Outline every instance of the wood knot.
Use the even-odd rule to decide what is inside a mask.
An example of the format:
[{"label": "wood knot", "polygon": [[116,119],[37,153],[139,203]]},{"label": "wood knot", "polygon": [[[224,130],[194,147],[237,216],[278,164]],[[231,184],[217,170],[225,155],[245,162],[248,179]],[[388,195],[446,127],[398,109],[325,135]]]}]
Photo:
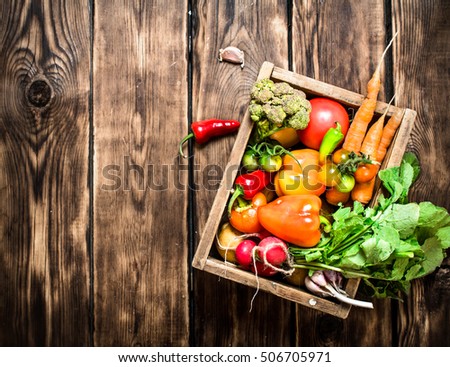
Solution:
[{"label": "wood knot", "polygon": [[30,85],[27,92],[27,98],[30,104],[34,105],[33,106],[41,108],[46,106],[49,102],[51,98],[52,94],[52,90],[49,84],[44,80],[34,80]]}]

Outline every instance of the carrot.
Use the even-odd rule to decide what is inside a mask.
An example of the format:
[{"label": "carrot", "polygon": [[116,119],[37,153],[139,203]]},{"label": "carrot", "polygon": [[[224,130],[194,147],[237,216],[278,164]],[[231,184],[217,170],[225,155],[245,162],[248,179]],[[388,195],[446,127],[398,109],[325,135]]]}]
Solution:
[{"label": "carrot", "polygon": [[381,68],[382,62],[387,51],[392,44],[397,34],[396,33],[391,40],[385,49],[373,74],[367,85],[367,95],[358,109],[350,126],[343,144],[343,148],[349,151],[353,151],[358,154],[369,124],[373,117],[376,106],[378,94],[381,88]]},{"label": "carrot", "polygon": [[[388,121],[383,129],[381,139],[377,149],[373,156],[373,159],[381,163],[385,157],[388,148],[392,141],[396,131],[401,123],[404,111],[404,110],[399,109]],[[359,169],[364,170],[364,167],[359,167],[355,173],[356,184],[352,191],[352,200],[359,201],[364,204],[367,204],[372,198],[375,185],[376,176],[380,167],[379,165],[376,165],[376,169],[372,171],[373,177],[367,181],[369,175],[366,171],[363,179],[357,179],[358,175],[363,175],[363,171],[358,172]],[[391,99],[391,103],[395,96]],[[387,113],[385,113],[382,117]]]},{"label": "carrot", "polygon": [[386,115],[388,108],[384,113],[370,128],[365,136],[360,149],[360,152],[363,153],[373,159],[375,153],[376,153],[382,138],[384,123]]},{"label": "carrot", "polygon": [[382,136],[377,152],[376,157],[373,158],[379,162],[383,160],[386,154],[387,150],[391,143],[398,128],[401,123],[404,112],[404,110],[399,109],[388,121],[384,127]]},{"label": "carrot", "polygon": [[352,191],[351,192],[351,196],[354,201],[358,201],[363,204],[367,204],[372,198],[375,185],[376,178],[375,177],[370,180],[370,181],[363,183],[356,183]]},{"label": "carrot", "polygon": [[[375,160],[382,137],[384,129],[384,124],[385,118],[391,104],[395,97],[394,95],[382,116],[370,127],[363,141],[360,152],[364,154]],[[359,183],[370,181],[374,177],[375,177],[378,171],[378,167],[372,164],[365,164],[359,166],[354,174],[356,182],[361,182]]]}]

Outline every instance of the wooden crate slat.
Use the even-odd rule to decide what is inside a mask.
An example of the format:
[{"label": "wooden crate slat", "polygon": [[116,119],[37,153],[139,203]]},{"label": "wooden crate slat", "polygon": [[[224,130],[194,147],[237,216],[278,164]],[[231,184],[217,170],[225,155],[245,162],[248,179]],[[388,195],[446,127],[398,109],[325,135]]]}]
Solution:
[{"label": "wooden crate slat", "polygon": [[[336,303],[328,299],[318,297],[307,292],[300,291],[292,286],[285,284],[273,279],[258,277],[253,273],[243,270],[232,264],[216,259],[212,257],[208,257],[203,270],[216,274],[221,277],[232,280],[237,282],[257,289],[266,291],[278,296],[303,305],[309,307],[334,315],[341,318],[346,318],[351,308],[351,305]],[[356,292],[355,282],[351,282],[355,285],[351,286]]]}]

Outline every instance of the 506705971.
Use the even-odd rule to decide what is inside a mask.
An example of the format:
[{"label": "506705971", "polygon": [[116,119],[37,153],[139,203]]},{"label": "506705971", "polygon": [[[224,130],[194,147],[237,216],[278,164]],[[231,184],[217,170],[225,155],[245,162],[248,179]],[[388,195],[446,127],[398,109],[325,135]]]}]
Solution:
[{"label": "506705971", "polygon": [[306,363],[317,362],[315,363],[324,362],[331,362],[330,356],[330,352],[312,352],[314,351],[306,352],[307,351],[299,352],[291,352],[287,351],[283,352],[269,352],[263,351],[260,356],[259,361],[263,363],[267,362],[271,363],[278,362],[285,362],[283,363],[294,362]]}]

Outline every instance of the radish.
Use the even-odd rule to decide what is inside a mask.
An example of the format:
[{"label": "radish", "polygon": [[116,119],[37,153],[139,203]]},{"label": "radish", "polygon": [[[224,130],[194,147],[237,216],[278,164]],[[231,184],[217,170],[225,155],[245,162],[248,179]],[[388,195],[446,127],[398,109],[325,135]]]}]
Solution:
[{"label": "radish", "polygon": [[242,266],[242,267],[247,268],[252,264],[253,260],[253,248],[257,246],[255,242],[247,239],[239,243],[235,250],[235,254],[237,262]]},{"label": "radish", "polygon": [[[259,261],[255,261],[255,262],[250,268],[250,269],[252,272],[257,274],[257,276],[272,276],[278,273],[278,271],[267,266],[263,263]],[[255,270],[256,267],[256,272]]]},{"label": "radish", "polygon": [[278,267],[287,260],[287,252],[288,248],[285,242],[276,237],[271,236],[263,239],[258,245],[257,253],[259,258],[263,263],[265,259],[269,264]]}]

